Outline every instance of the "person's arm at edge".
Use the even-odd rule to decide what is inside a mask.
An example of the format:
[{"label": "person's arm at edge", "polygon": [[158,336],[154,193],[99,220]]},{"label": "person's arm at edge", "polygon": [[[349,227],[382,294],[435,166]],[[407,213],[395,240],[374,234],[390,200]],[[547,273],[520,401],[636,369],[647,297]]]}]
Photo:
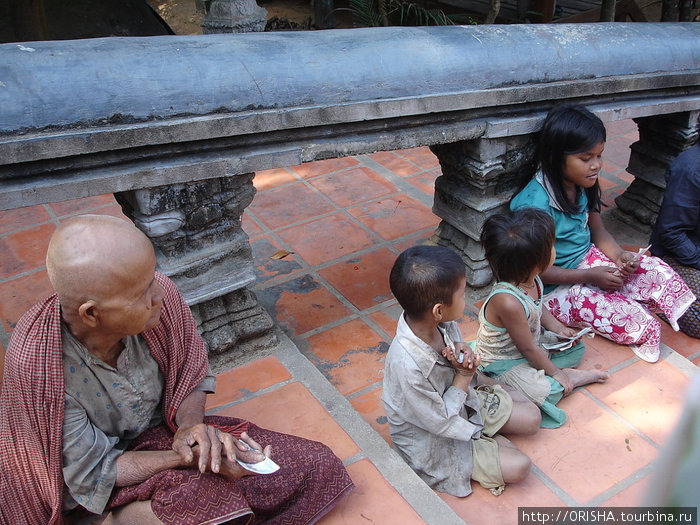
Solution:
[{"label": "person's arm at edge", "polygon": [[686,166],[679,168],[672,165],[667,175],[667,184],[662,205],[656,222],[655,231],[661,246],[657,247],[675,259],[681,264],[700,270],[700,247],[688,234],[695,231],[700,220],[700,167],[694,172]]}]

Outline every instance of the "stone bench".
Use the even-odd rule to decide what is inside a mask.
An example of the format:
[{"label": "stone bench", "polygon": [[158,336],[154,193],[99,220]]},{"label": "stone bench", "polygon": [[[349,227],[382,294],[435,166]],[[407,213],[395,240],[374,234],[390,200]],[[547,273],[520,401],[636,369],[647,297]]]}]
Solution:
[{"label": "stone bench", "polygon": [[484,286],[491,277],[476,239],[485,216],[504,207],[521,180],[534,172],[533,145],[543,117],[554,103],[572,101],[588,105],[606,121],[633,118],[639,123],[640,142],[634,147],[629,169],[638,177],[618,203],[652,223],[663,189],[663,167],[696,136],[700,96],[700,25],[691,23],[637,24],[611,23],[544,26],[532,25],[365,29],[247,34],[104,39],[0,45],[0,210],[113,192],[128,216],[153,239],[160,269],[175,280],[192,307],[211,352],[221,353],[247,339],[266,345],[271,322],[247,288],[254,280],[252,257],[239,217],[255,195],[251,179],[256,171],[326,158],[429,145],[439,158],[443,173],[436,183],[434,211],[443,219],[438,231],[442,243],[458,248],[467,263],[471,286]]}]

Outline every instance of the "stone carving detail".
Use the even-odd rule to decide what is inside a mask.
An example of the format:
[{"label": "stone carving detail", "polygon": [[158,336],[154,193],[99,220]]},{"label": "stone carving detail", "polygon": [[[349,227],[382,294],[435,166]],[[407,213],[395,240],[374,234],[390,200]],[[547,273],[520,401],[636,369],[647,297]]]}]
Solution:
[{"label": "stone carving detail", "polygon": [[196,9],[204,15],[201,26],[204,34],[257,32],[264,31],[267,19],[267,10],[258,6],[255,0],[196,0]]},{"label": "stone carving detail", "polygon": [[434,240],[459,252],[468,268],[467,281],[470,286],[476,288],[484,287],[491,281],[492,275],[478,241],[484,220],[490,215],[507,209],[507,204],[518,189],[532,177],[535,171],[534,149],[535,143],[531,135],[492,139],[481,139],[431,146],[432,150],[438,158],[442,169],[442,175],[436,180],[433,212],[443,219],[434,236]]},{"label": "stone carving detail", "polygon": [[698,122],[700,111],[693,111],[634,119],[639,128],[639,140],[631,145],[631,152],[627,171],[636,177],[623,194],[614,200],[620,210],[629,216],[625,219],[647,225],[654,225],[663,199],[666,171],[671,162],[683,151],[692,145],[698,138]]},{"label": "stone carving detail", "polygon": [[116,193],[115,197],[128,217],[149,236],[155,248],[159,271],[172,278],[191,307],[210,354],[222,354],[240,342],[260,337],[268,344],[273,323],[270,317],[258,304],[253,293],[246,288],[255,281],[254,263],[248,238],[241,226],[241,215],[252,200],[256,190],[252,183],[253,173],[186,183]]}]

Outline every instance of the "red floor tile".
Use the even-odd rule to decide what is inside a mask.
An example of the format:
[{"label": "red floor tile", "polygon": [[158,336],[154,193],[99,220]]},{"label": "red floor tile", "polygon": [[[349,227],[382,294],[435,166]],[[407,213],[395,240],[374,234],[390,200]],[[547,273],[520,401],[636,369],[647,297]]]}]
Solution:
[{"label": "red floor tile", "polygon": [[256,196],[250,206],[251,210],[257,218],[270,228],[277,228],[301,221],[310,219],[316,216],[334,211],[334,207],[324,200],[322,196],[302,183],[298,182],[278,188],[273,188]]},{"label": "red floor tile", "polygon": [[420,147],[408,149],[396,150],[398,154],[406,158],[424,169],[430,169],[439,166],[439,162],[436,156],[431,152],[429,147]]},{"label": "red floor tile", "polygon": [[389,286],[389,273],[397,255],[385,248],[381,248],[375,251],[340,262],[319,271],[319,274],[355,306],[361,310],[380,304],[393,298]]},{"label": "red floor tile", "polygon": [[381,387],[354,398],[350,402],[354,408],[390,446],[392,445],[387,417],[381,401],[382,388]]},{"label": "red floor tile", "polygon": [[410,177],[406,179],[407,181],[427,195],[434,195],[434,189],[436,176],[428,172],[423,172],[423,173]]},{"label": "red floor tile", "polygon": [[13,330],[20,317],[31,307],[53,293],[46,271],[42,270],[25,276],[10,280],[4,283],[0,284],[0,317],[3,325],[8,332]]},{"label": "red floor tile", "polygon": [[435,227],[432,226],[427,229],[412,235],[410,235],[402,240],[393,242],[392,244],[399,253],[413,246],[430,244],[430,240],[435,232]]},{"label": "red floor tile", "polygon": [[413,509],[383,477],[369,459],[363,459],[348,466],[347,469],[355,485],[355,489],[328,514],[319,521],[319,525],[391,524],[416,525],[425,523]]},{"label": "red floor tile", "polygon": [[258,192],[271,188],[283,185],[298,180],[296,176],[284,168],[276,168],[278,169],[273,169],[256,172],[253,181],[254,186]]},{"label": "red floor tile", "polygon": [[423,169],[392,152],[379,152],[369,155],[371,159],[382,165],[397,175],[403,177],[413,175],[421,171]]},{"label": "red floor tile", "polygon": [[61,217],[72,214],[83,212],[97,208],[115,204],[115,200],[112,194],[105,194],[102,195],[51,203],[49,205],[57,216]]},{"label": "red floor tile", "polygon": [[621,170],[623,171],[618,172],[616,176],[628,184],[630,184],[635,178],[634,176],[625,170]]},{"label": "red floor tile", "polygon": [[627,143],[632,144],[638,141],[639,139],[639,134],[638,130],[634,130],[624,134],[620,139],[624,139]]},{"label": "red floor tile", "polygon": [[617,187],[616,183],[613,181],[601,177],[600,179],[599,177],[599,184],[602,192],[605,192],[612,189]]},{"label": "red floor tile", "polygon": [[614,373],[606,383],[586,386],[587,390],[640,431],[660,445],[664,443],[671,430],[675,425],[682,410],[685,391],[689,381],[688,377],[664,361],[653,364],[640,361]]},{"label": "red floor tile", "polygon": [[693,338],[688,336],[682,332],[675,332],[668,323],[661,321],[661,334],[662,342],[686,358],[700,351],[700,339]]},{"label": "red floor tile", "polygon": [[629,162],[630,152],[629,144],[625,141],[619,140],[612,140],[606,144],[603,156],[607,161],[618,166],[625,170]]},{"label": "red floor tile", "polygon": [[43,205],[32,206],[9,210],[0,211],[0,234],[2,234],[28,227],[41,222],[48,221],[50,218]]},{"label": "red floor tile", "polygon": [[[125,220],[132,222],[123,212],[120,205],[115,204],[100,208],[97,208],[93,210],[87,210],[84,212],[88,213],[102,215],[109,215]],[[61,219],[61,223],[64,219]]]},{"label": "red floor tile", "polygon": [[645,476],[625,489],[616,494],[602,503],[602,506],[609,507],[625,507],[642,506],[644,505],[643,501],[646,492],[649,486],[651,476]]},{"label": "red floor tile", "polygon": [[428,228],[435,228],[441,220],[432,213],[429,207],[404,194],[401,194],[368,203],[348,210],[353,215],[369,228],[388,241]]},{"label": "red floor tile", "polygon": [[[321,442],[329,446],[339,458],[345,459],[357,453],[359,448],[316,399],[301,383],[294,382],[241,403],[221,410],[216,415],[236,417],[248,420],[263,428]],[[270,443],[273,448],[272,460],[274,458],[274,443]]]},{"label": "red floor tile", "polygon": [[628,346],[623,345],[619,345],[596,334],[593,339],[585,339],[584,342],[586,348],[583,359],[577,368],[586,369],[608,370],[617,365],[634,357],[633,353]]},{"label": "red floor tile", "polygon": [[624,173],[626,166],[622,166],[615,163],[603,160],[603,164],[601,173],[599,179],[601,185],[606,183],[609,185],[617,183],[616,179],[620,174]]},{"label": "red floor tile", "polygon": [[513,436],[512,441],[530,457],[540,470],[578,502],[583,505],[648,464],[657,457],[657,450],[618,419],[582,392],[578,391],[560,401],[558,406],[567,412],[569,420],[559,429],[541,430],[533,436],[521,437]]},{"label": "red floor tile", "polygon": [[564,506],[563,502],[532,473],[521,483],[507,485],[505,490],[500,496],[496,497],[488,490],[480,486],[478,482],[472,481],[472,494],[464,498],[460,498],[444,493],[437,493],[468,525],[513,525],[518,523],[518,507],[553,507]]},{"label": "red floor tile", "polygon": [[340,207],[344,207],[380,197],[397,191],[393,184],[366,167],[361,167],[319,177],[309,183],[322,192]]},{"label": "red floor tile", "polygon": [[615,186],[615,187],[608,191],[601,193],[601,199],[604,206],[612,207],[615,203],[615,199],[624,192],[625,188],[619,186]]},{"label": "red floor tile", "polygon": [[290,379],[292,374],[281,364],[277,358],[270,356],[237,367],[218,374],[217,379],[216,393],[207,396],[206,410],[209,410],[241,398],[244,394],[253,393]]},{"label": "red floor tile", "polygon": [[457,321],[462,337],[464,341],[470,341],[476,339],[479,326],[478,318],[470,312],[465,310],[466,313],[459,319]]},{"label": "red floor tile", "polygon": [[43,267],[45,263],[46,250],[50,238],[56,228],[53,223],[45,223],[45,224],[10,234],[0,239],[0,251],[3,255],[0,259],[0,279],[5,279],[24,272]]},{"label": "red floor tile", "polygon": [[364,229],[357,225],[344,214],[341,212],[320,218],[310,222],[277,231],[278,236],[297,254],[312,266],[321,264],[353,253],[377,244],[378,240]]},{"label": "red floor tile", "polygon": [[255,238],[250,241],[254,261],[257,280],[258,283],[266,283],[278,277],[293,274],[302,270],[302,266],[299,262],[295,254],[291,253],[282,258],[272,257],[276,254],[283,248],[273,239],[266,235]]},{"label": "red floor tile", "polygon": [[393,338],[396,332],[396,328],[398,323],[398,317],[394,316],[395,310],[397,315],[400,315],[400,307],[394,306],[370,314],[369,316],[389,337]]},{"label": "red floor tile", "polygon": [[605,125],[608,137],[608,141],[616,137],[615,136],[637,131],[637,124],[631,119],[623,119],[625,120],[620,120],[608,122],[605,123]]},{"label": "red floor tile", "polygon": [[302,164],[297,166],[289,167],[292,171],[301,177],[308,178],[352,167],[357,165],[360,163],[353,157],[344,157],[346,158],[331,159]]},{"label": "red floor tile", "polygon": [[243,229],[250,239],[260,235],[264,232],[263,228],[258,225],[252,217],[246,213],[244,213],[241,218],[242,224]]},{"label": "red floor tile", "polygon": [[383,377],[384,359],[389,346],[381,336],[360,319],[355,319],[348,322],[308,337],[310,359],[330,381],[340,393],[346,396],[380,381]]},{"label": "red floor tile", "polygon": [[281,326],[292,330],[294,334],[299,335],[350,315],[351,311],[347,308],[324,287],[307,274],[291,280],[287,282],[256,290],[256,296]]}]

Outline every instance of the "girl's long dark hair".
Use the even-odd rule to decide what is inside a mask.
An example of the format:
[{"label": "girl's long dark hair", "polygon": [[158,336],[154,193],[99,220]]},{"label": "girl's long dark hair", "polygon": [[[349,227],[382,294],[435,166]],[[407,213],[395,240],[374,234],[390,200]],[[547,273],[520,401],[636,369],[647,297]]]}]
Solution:
[{"label": "girl's long dark hair", "polygon": [[[571,202],[564,191],[563,170],[567,156],[587,151],[598,144],[606,141],[606,132],[603,122],[594,114],[582,106],[574,105],[560,105],[551,109],[545,119],[537,148],[537,157],[544,176],[553,190],[555,199],[564,212],[573,214],[581,212],[578,203],[581,188],[577,186],[576,201]],[[588,200],[588,211],[594,211],[599,212],[601,208],[601,190],[597,180],[593,187],[585,189]]]}]

